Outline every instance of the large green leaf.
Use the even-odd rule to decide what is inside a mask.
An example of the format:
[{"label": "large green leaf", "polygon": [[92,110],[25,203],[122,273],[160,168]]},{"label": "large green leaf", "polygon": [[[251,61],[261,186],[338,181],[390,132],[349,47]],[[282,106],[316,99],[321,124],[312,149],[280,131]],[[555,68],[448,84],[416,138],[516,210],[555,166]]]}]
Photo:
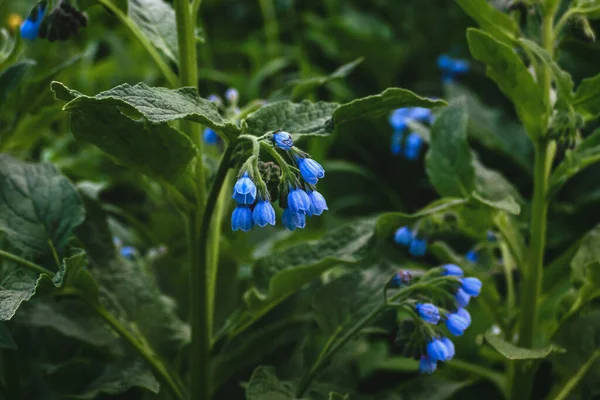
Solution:
[{"label": "large green leaf", "polygon": [[179,63],[179,52],[177,34],[177,29],[175,13],[170,4],[162,0],[129,0],[127,14],[146,36],[153,45],[157,48],[175,64]]},{"label": "large green leaf", "polygon": [[272,367],[259,366],[253,373],[246,387],[246,400],[295,400],[297,399],[294,393],[294,387],[291,383],[279,381]]},{"label": "large green leaf", "polygon": [[458,102],[443,110],[439,115],[432,128],[430,147],[426,157],[426,165],[427,173],[432,184],[441,196],[454,197],[469,197],[475,188],[475,171],[472,164],[471,152],[467,142],[467,131],[468,117],[465,102]]},{"label": "large green leaf", "polygon": [[475,198],[487,205],[493,208],[508,212],[508,213],[518,215],[520,212],[521,205],[524,201],[518,191],[503,175],[498,172],[487,168],[477,160],[473,159],[473,165],[475,172]]},{"label": "large green leaf", "polygon": [[493,348],[506,358],[512,360],[521,360],[542,359],[547,357],[553,353],[553,352],[562,351],[560,348],[553,345],[538,349],[532,349],[522,348],[506,341],[499,336],[491,333],[492,332],[486,332],[485,339]]},{"label": "large green leaf", "polygon": [[514,42],[519,34],[519,28],[516,22],[507,15],[498,10],[486,0],[456,0],[457,2],[469,16],[475,20],[482,29],[498,40],[510,43]]},{"label": "large green leaf", "polygon": [[596,290],[600,289],[600,225],[597,225],[594,229],[587,233],[580,243],[577,251],[574,255],[571,261],[572,279],[578,282],[589,282]]},{"label": "large green leaf", "polygon": [[500,88],[512,101],[521,120],[530,136],[534,138],[543,134],[545,129],[545,117],[546,111],[540,86],[535,81],[525,65],[512,48],[498,41],[488,34],[476,29],[469,29],[467,34],[470,50],[473,57],[487,65],[487,75],[493,79]]},{"label": "large green leaf", "polygon": [[260,136],[270,131],[281,129],[290,133],[296,138],[301,135],[327,135],[333,130],[332,119],[332,114],[340,105],[336,103],[319,102],[313,103],[306,100],[300,103],[294,103],[287,101],[282,101],[269,104],[250,114],[245,120],[248,129],[248,133],[256,136]]},{"label": "large green leaf", "polygon": [[35,294],[36,282],[30,278],[25,278],[17,281],[7,282],[3,283],[3,287],[0,291],[0,321],[10,320],[14,315],[23,302],[28,300]]},{"label": "large green leaf", "polygon": [[379,94],[357,99],[351,102],[342,105],[333,113],[333,119],[336,129],[344,124],[358,119],[371,118],[378,118],[386,115],[394,109],[406,107],[420,107],[431,108],[447,105],[445,101],[437,99],[436,100],[421,97],[406,89],[396,88],[389,88]]},{"label": "large green leaf", "polygon": [[60,255],[65,245],[72,234],[74,228],[84,220],[84,210],[77,192],[68,180],[63,176],[50,164],[33,164],[20,161],[7,155],[0,154],[0,223],[0,231],[4,232],[6,239],[16,248],[27,256],[36,257],[50,254],[52,245]]},{"label": "large green leaf", "polygon": [[587,78],[582,80],[577,89],[574,100],[574,105],[577,111],[588,118],[593,118],[600,114],[600,74],[593,77]]},{"label": "large green leaf", "polygon": [[572,151],[567,151],[564,159],[552,173],[550,177],[550,192],[554,194],[571,178],[589,166],[600,161],[600,130],[597,130],[584,140]]}]

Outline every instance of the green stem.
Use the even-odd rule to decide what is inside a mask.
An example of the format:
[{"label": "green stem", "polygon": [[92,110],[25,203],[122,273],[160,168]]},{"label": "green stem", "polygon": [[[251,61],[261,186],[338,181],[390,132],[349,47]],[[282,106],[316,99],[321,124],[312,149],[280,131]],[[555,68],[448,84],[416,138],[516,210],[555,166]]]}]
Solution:
[{"label": "green stem", "polygon": [[586,363],[582,365],[575,375],[564,385],[562,389],[557,396],[552,399],[554,400],[563,400],[567,399],[570,393],[580,382],[595,362],[600,356],[600,350],[596,350],[591,356]]},{"label": "green stem", "polygon": [[11,253],[5,252],[7,251],[0,250],[0,257],[17,263],[37,273],[48,274],[46,275],[53,276],[55,273],[45,268]]},{"label": "green stem", "polygon": [[109,0],[96,0],[113,13],[129,31],[142,45],[158,67],[171,87],[177,87],[179,81],[176,75],[164,60],[150,41],[128,16],[118,7]]},{"label": "green stem", "polygon": [[158,378],[171,392],[176,400],[185,400],[186,398],[184,391],[177,382],[177,378],[173,377],[160,359],[148,346],[141,342],[112,315],[103,307],[98,303],[87,301],[84,296],[79,297],[87,303],[94,311],[140,354],[149,365]]},{"label": "green stem", "polygon": [[264,21],[266,38],[267,40],[269,57],[273,58],[279,54],[279,29],[275,9],[273,4],[273,0],[259,0],[260,6]]}]

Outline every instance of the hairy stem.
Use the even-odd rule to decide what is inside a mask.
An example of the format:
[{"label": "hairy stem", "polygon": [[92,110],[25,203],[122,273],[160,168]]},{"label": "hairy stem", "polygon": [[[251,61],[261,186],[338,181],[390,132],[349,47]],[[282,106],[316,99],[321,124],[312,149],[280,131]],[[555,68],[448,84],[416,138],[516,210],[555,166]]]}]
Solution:
[{"label": "hairy stem", "polygon": [[54,272],[51,271],[41,266],[20,257],[11,253],[1,250],[0,251],[0,257],[17,263],[22,266],[27,268],[37,273],[41,273],[46,274],[50,276],[54,276]]}]

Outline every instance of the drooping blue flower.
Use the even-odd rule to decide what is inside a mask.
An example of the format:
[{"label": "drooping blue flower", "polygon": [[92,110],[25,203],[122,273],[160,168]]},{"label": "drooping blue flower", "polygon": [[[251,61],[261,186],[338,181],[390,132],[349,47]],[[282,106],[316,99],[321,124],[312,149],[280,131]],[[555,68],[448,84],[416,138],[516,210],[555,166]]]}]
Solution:
[{"label": "drooping blue flower", "polygon": [[467,277],[469,278],[465,278],[461,279],[462,287],[465,293],[466,293],[470,296],[475,297],[479,295],[481,290],[482,284],[482,283],[478,278],[472,277]]},{"label": "drooping blue flower", "polygon": [[45,6],[40,4],[37,8],[32,11],[27,18],[22,24],[20,29],[21,37],[28,40],[35,40],[38,36],[39,31],[45,12]]},{"label": "drooping blue flower", "polygon": [[287,198],[288,202],[288,206],[291,213],[296,214],[305,214],[310,213],[311,203],[310,197],[308,195],[305,191],[299,188],[290,191]]},{"label": "drooping blue flower", "polygon": [[253,204],[256,198],[257,193],[257,189],[255,185],[246,171],[240,179],[235,183],[232,198],[235,199],[238,204],[244,204],[249,205]]},{"label": "drooping blue flower", "polygon": [[423,239],[413,238],[413,239],[410,244],[409,251],[410,254],[414,256],[424,256],[426,252],[427,246],[427,240]]},{"label": "drooping blue flower", "polygon": [[325,199],[319,192],[315,191],[308,191],[308,195],[310,200],[310,209],[308,214],[312,216],[313,215],[320,216],[325,210],[329,210]]},{"label": "drooping blue flower", "polygon": [[472,263],[477,263],[478,259],[478,255],[476,251],[477,250],[472,249],[466,253],[465,258],[468,261]]},{"label": "drooping blue flower", "polygon": [[287,132],[284,131],[273,134],[273,139],[276,145],[283,150],[287,151],[291,149],[293,146],[293,141],[292,136]]},{"label": "drooping blue flower", "polygon": [[421,318],[426,322],[434,325],[438,323],[440,319],[439,309],[434,305],[430,303],[426,303],[424,304],[418,303],[415,307]]},{"label": "drooping blue flower", "polygon": [[445,83],[453,82],[457,75],[463,74],[469,71],[470,67],[470,63],[466,60],[454,59],[446,55],[440,55],[437,63],[439,68],[442,72],[442,78]]},{"label": "drooping blue flower", "polygon": [[254,223],[260,227],[264,227],[268,224],[275,225],[276,220],[276,216],[275,211],[271,203],[266,200],[262,200],[257,203],[252,213],[252,218]]},{"label": "drooping blue flower", "polygon": [[132,260],[130,259],[134,259],[135,255],[136,255],[137,251],[134,247],[130,246],[123,246],[121,250],[121,255],[126,258]]},{"label": "drooping blue flower", "polygon": [[325,176],[325,172],[323,168],[319,163],[312,159],[300,157],[296,157],[299,167],[300,173],[303,179],[308,183],[313,185],[317,184],[318,180]]},{"label": "drooping blue flower", "polygon": [[455,347],[453,343],[449,338],[445,337],[441,339],[442,342],[445,346],[447,350],[447,356],[446,361],[450,360],[454,357],[455,353]]},{"label": "drooping blue flower", "polygon": [[418,159],[424,142],[422,138],[419,134],[413,132],[408,135],[405,142],[404,154],[406,158],[411,161]]},{"label": "drooping blue flower", "polygon": [[454,264],[446,264],[442,266],[443,270],[442,274],[445,276],[453,276],[462,277],[464,273],[462,269],[458,266]]},{"label": "drooping blue flower", "polygon": [[394,275],[390,282],[390,287],[395,288],[397,288],[401,287],[406,284],[409,284],[412,279],[412,275],[410,271],[402,270],[399,271],[399,272]]},{"label": "drooping blue flower", "polygon": [[467,321],[470,326],[472,320],[471,319],[470,313],[464,308],[459,308],[456,312],[456,314]]},{"label": "drooping blue flower", "polygon": [[203,134],[203,139],[205,143],[209,145],[213,145],[217,144],[219,140],[219,136],[218,135],[213,129],[209,128],[205,128]]},{"label": "drooping blue flower", "polygon": [[403,131],[407,127],[409,112],[410,114],[410,108],[400,108],[393,111],[389,118],[389,122],[392,128],[396,131]]},{"label": "drooping blue flower", "polygon": [[233,231],[241,230],[245,232],[249,231],[253,225],[252,211],[248,206],[238,205],[234,210],[232,214],[231,222],[231,226]]},{"label": "drooping blue flower", "polygon": [[412,119],[422,122],[431,122],[432,117],[432,113],[430,109],[421,107],[414,107],[410,109],[409,117]]},{"label": "drooping blue flower", "polygon": [[470,300],[470,296],[461,288],[459,288],[455,296],[458,306],[463,308],[468,306]]},{"label": "drooping blue flower", "polygon": [[390,142],[391,153],[394,155],[399,155],[402,151],[402,142],[404,138],[404,132],[402,131],[397,130],[395,131],[394,131],[391,137],[391,144]]},{"label": "drooping blue flower", "polygon": [[234,88],[228,88],[225,94],[226,99],[232,104],[237,104],[237,103],[239,99],[239,92]]},{"label": "drooping blue flower", "polygon": [[286,208],[283,212],[282,217],[282,222],[285,228],[292,231],[298,228],[303,229],[306,225],[306,214],[293,213],[290,208]]},{"label": "drooping blue flower", "polygon": [[461,336],[471,323],[465,319],[457,313],[452,313],[447,316],[446,322],[446,326],[451,334],[455,336]]},{"label": "drooping blue flower", "polygon": [[419,370],[421,374],[431,374],[436,370],[437,366],[437,362],[432,362],[427,356],[423,355],[420,359],[419,366]]},{"label": "drooping blue flower", "polygon": [[448,360],[448,351],[446,347],[442,341],[438,339],[433,339],[428,343],[426,347],[427,355],[431,362],[444,361]]},{"label": "drooping blue flower", "polygon": [[395,242],[401,245],[408,246],[410,245],[413,239],[413,235],[412,232],[408,226],[403,226],[398,229],[395,233],[394,238]]}]

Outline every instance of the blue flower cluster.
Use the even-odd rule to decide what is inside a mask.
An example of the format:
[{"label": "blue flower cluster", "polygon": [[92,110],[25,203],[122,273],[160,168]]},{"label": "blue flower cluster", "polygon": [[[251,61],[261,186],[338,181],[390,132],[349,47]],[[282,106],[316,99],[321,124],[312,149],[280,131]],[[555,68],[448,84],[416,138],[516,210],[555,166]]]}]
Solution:
[{"label": "blue flower cluster", "polygon": [[[325,172],[323,168],[319,163],[293,148],[293,141],[291,135],[286,132],[278,132],[273,135],[273,145],[282,150],[293,152],[294,160],[303,182],[288,177],[289,181],[284,185],[284,189],[281,194],[280,204],[283,208],[282,222],[285,227],[292,231],[306,226],[306,217],[319,216],[328,208],[325,198],[315,188],[318,180],[324,178]],[[262,190],[258,188],[246,170],[235,184],[232,197],[236,200],[237,206],[233,211],[231,223],[233,230],[249,231],[255,224],[262,228],[268,224],[275,225],[275,211],[269,199],[269,195],[259,173],[256,177]]]},{"label": "blue flower cluster", "polygon": [[417,121],[429,124],[433,122],[433,116],[430,109],[425,108],[415,107],[413,108],[400,108],[393,111],[389,118],[389,123],[393,129],[393,133],[391,139],[391,152],[395,155],[403,155],[406,159],[411,161],[416,160],[419,156],[424,143],[423,139],[417,132],[412,132],[404,135],[411,121]]},{"label": "blue flower cluster", "polygon": [[[442,275],[452,277],[458,278],[460,285],[454,296],[454,307],[455,311],[444,310],[430,303],[416,303],[415,310],[422,322],[432,325],[437,325],[440,321],[444,321],[447,331],[453,336],[461,336],[471,323],[471,317],[469,313],[465,308],[468,305],[470,297],[478,296],[481,290],[482,284],[479,279],[472,277],[463,277],[463,271],[459,266],[452,264],[447,264],[442,267]],[[429,330],[429,336],[426,341],[425,351],[420,355],[420,373],[432,374],[436,369],[438,361],[445,362],[451,360],[455,354],[455,347],[453,343],[449,338],[442,335],[440,331],[433,328]]]},{"label": "blue flower cluster", "polygon": [[442,72],[442,79],[443,83],[450,83],[454,82],[457,76],[467,73],[470,69],[470,64],[467,60],[456,59],[452,58],[447,55],[442,55],[438,57],[437,63],[439,68]]},{"label": "blue flower cluster", "polygon": [[28,40],[35,40],[38,36],[39,31],[42,21],[44,17],[46,6],[43,2],[36,7],[31,12],[27,18],[22,24],[20,29],[21,37]]},{"label": "blue flower cluster", "polygon": [[424,256],[426,252],[427,246],[427,239],[420,237],[416,232],[412,230],[407,226],[403,226],[396,231],[394,237],[395,242],[398,244],[409,247],[409,253],[414,256]]}]

